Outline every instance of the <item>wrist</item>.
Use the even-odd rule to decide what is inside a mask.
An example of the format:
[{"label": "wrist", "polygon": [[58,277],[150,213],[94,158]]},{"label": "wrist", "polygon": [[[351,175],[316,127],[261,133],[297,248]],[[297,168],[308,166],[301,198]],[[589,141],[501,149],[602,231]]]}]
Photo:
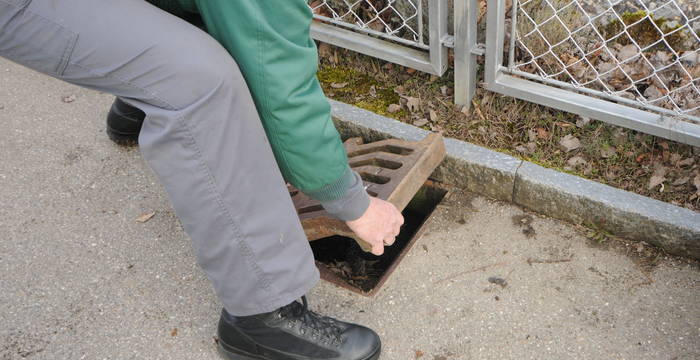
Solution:
[{"label": "wrist", "polygon": [[365,212],[369,206],[370,200],[369,196],[366,191],[361,177],[355,172],[349,169],[344,176],[349,177],[346,181],[350,184],[339,198],[331,200],[321,201],[321,204],[330,215],[342,221],[352,221],[361,217]]}]

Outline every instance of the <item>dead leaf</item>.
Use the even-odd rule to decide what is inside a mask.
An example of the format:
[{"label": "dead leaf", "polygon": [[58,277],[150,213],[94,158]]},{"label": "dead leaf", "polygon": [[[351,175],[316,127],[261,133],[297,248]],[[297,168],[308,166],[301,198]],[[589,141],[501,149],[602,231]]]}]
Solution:
[{"label": "dead leaf", "polygon": [[408,68],[408,66],[406,69],[406,73],[410,74],[414,74],[417,70],[412,68]]},{"label": "dead leaf", "polygon": [[428,120],[423,118],[422,119],[418,119],[414,121],[413,120],[413,125],[419,127],[421,127],[427,124],[428,124]]},{"label": "dead leaf", "polygon": [[379,21],[375,21],[371,23],[367,26],[373,30],[380,32],[384,32],[384,25]]},{"label": "dead leaf", "polygon": [[677,165],[679,161],[680,161],[682,157],[680,154],[676,153],[672,153],[670,156],[670,160],[671,164],[676,165]]},{"label": "dead leaf", "polygon": [[144,223],[148,221],[155,216],[156,212],[155,211],[151,211],[153,212],[145,213],[136,218],[135,221],[139,222],[140,223]]},{"label": "dead leaf", "polygon": [[404,97],[407,101],[406,105],[409,110],[409,111],[414,112],[420,109],[420,100],[419,98],[407,96],[408,97]]},{"label": "dead leaf", "polygon": [[[481,120],[485,122],[486,120],[486,119],[481,110],[480,107],[475,105],[474,108],[475,112],[479,117]],[[462,110],[462,112],[466,115],[467,115],[466,108],[465,106]]]},{"label": "dead leaf", "polygon": [[664,94],[662,90],[656,86],[654,85],[650,85],[644,92],[644,97],[650,100],[654,100],[664,96]]},{"label": "dead leaf", "polygon": [[535,142],[530,142],[526,144],[526,146],[527,150],[532,153],[533,151],[534,153],[537,149],[537,146]]},{"label": "dead leaf", "polygon": [[533,130],[528,130],[528,137],[529,141],[533,142],[537,140],[537,131]]},{"label": "dead leaf", "polygon": [[416,349],[415,352],[415,354],[414,359],[418,359],[424,356],[424,352],[420,350]]},{"label": "dead leaf", "polygon": [[696,193],[699,197],[700,195],[700,172],[698,173],[697,173],[693,180],[693,184],[696,188]]},{"label": "dead leaf", "polygon": [[173,337],[177,336],[178,332],[178,330],[179,329],[175,328],[171,331],[170,335]]},{"label": "dead leaf", "polygon": [[71,103],[73,102],[78,98],[74,95],[70,95],[62,97],[62,101],[65,103]]},{"label": "dead leaf", "polygon": [[316,0],[312,2],[309,5],[310,8],[315,9],[324,3],[323,2],[322,0]]},{"label": "dead leaf", "polygon": [[616,172],[612,171],[606,171],[604,175],[605,178],[610,181],[614,180],[618,178],[618,174]]},{"label": "dead leaf", "polygon": [[585,165],[589,163],[582,157],[580,156],[575,156],[567,160],[567,164],[573,168],[575,168],[579,166],[580,165]]},{"label": "dead leaf", "polygon": [[401,110],[401,106],[397,104],[390,104],[387,109],[388,112],[391,113],[395,113]]},{"label": "dead leaf", "polygon": [[536,129],[538,138],[541,139],[548,139],[550,135],[548,131],[545,128],[539,127],[537,128]]},{"label": "dead leaf", "polygon": [[375,97],[377,96],[376,89],[374,85],[373,85],[370,87],[369,94],[371,97]]},{"label": "dead leaf", "polygon": [[436,111],[434,110],[430,110],[429,114],[430,120],[434,122],[438,120],[438,115]]},{"label": "dead leaf", "polygon": [[559,141],[560,149],[565,152],[569,152],[578,149],[581,145],[580,140],[572,135],[569,134],[564,137]]},{"label": "dead leaf", "polygon": [[440,87],[441,94],[444,96],[447,96],[448,91],[448,87],[445,85],[444,85]]},{"label": "dead leaf", "polygon": [[641,153],[643,154],[639,154],[635,159],[635,160],[637,163],[641,163],[648,155],[647,153]]},{"label": "dead leaf", "polygon": [[694,158],[691,157],[684,160],[678,162],[678,166],[682,167],[687,166],[689,166],[693,164],[694,162]]},{"label": "dead leaf", "polygon": [[437,124],[431,123],[430,124],[430,130],[437,133],[442,134],[443,134],[443,130],[441,126]]},{"label": "dead leaf", "polygon": [[323,58],[327,58],[331,57],[332,53],[332,51],[331,46],[327,43],[321,42],[318,47],[317,50],[319,56]]},{"label": "dead leaf", "polygon": [[331,87],[337,89],[343,88],[347,86],[348,84],[348,82],[345,82],[341,83],[331,83]]},{"label": "dead leaf", "polygon": [[684,177],[682,177],[675,180],[672,184],[672,185],[677,186],[683,185],[687,183],[690,179],[690,177],[688,176]]},{"label": "dead leaf", "polygon": [[664,150],[662,153],[661,157],[663,162],[668,162],[670,159],[670,153],[668,151]]},{"label": "dead leaf", "polygon": [[566,122],[556,122],[555,124],[563,128],[569,128],[574,127],[574,125]]},{"label": "dead leaf", "polygon": [[587,117],[580,116],[576,121],[576,125],[577,127],[582,128],[588,125],[591,121],[591,119]]},{"label": "dead leaf", "polygon": [[615,155],[616,153],[616,148],[614,147],[608,146],[601,149],[600,153],[601,157],[606,158],[606,159],[611,157]]},{"label": "dead leaf", "polygon": [[654,171],[650,179],[648,184],[647,189],[650,190],[661,184],[666,180],[665,176],[667,171],[667,168],[663,166],[657,166]]},{"label": "dead leaf", "polygon": [[632,57],[638,54],[639,52],[638,48],[634,44],[630,44],[624,46],[618,50],[617,56],[620,61],[623,61]]}]

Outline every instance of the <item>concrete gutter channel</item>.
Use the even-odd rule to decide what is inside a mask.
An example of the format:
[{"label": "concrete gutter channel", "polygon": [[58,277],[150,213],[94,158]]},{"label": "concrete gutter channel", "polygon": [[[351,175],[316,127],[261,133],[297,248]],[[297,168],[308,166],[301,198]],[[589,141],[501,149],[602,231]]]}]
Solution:
[{"label": "concrete gutter channel", "polygon": [[[556,171],[491,150],[455,139],[445,139],[447,158],[432,176],[434,180],[451,185],[498,200],[510,202],[544,215],[578,224],[592,225],[618,236],[655,245],[671,254],[700,259],[700,213],[572,175]],[[376,141],[388,138],[396,138],[418,142],[430,132],[347,104],[331,100],[332,111],[337,128],[343,137],[359,136],[368,141]]]}]

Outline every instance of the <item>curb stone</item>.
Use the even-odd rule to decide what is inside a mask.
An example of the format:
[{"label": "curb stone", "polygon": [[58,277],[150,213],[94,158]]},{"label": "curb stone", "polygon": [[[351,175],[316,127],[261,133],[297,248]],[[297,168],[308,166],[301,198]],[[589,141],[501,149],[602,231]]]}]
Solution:
[{"label": "curb stone", "polygon": [[[511,202],[545,215],[579,224],[590,224],[618,236],[633,240],[644,241],[657,246],[672,254],[700,259],[700,213],[572,175],[545,168],[523,160],[462,141],[448,138],[445,142],[447,157],[433,175],[433,179],[499,200]],[[346,104],[330,100],[336,126],[343,137],[361,136],[367,141],[376,141],[391,137],[413,141],[417,141],[428,135],[428,131]]]}]

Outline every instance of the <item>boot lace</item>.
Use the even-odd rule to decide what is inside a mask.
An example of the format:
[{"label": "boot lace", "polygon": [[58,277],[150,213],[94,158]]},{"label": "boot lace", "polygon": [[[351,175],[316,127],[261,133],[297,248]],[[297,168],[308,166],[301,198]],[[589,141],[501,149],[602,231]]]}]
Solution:
[{"label": "boot lace", "polygon": [[302,304],[296,301],[280,309],[279,316],[290,320],[289,326],[299,325],[301,335],[307,335],[311,338],[321,340],[329,344],[338,346],[342,343],[340,338],[341,330],[334,319],[320,315],[308,309],[308,304],[306,296],[302,296]]}]

